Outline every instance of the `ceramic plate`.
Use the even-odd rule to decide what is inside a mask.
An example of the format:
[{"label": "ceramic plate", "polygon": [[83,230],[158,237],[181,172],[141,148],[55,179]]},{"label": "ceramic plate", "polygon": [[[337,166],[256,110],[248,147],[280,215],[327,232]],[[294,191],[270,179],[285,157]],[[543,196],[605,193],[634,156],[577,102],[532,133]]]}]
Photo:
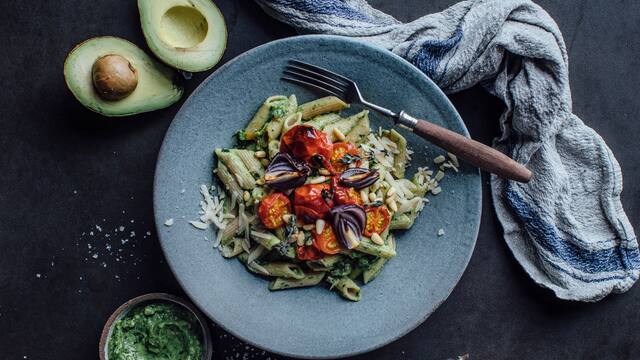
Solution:
[{"label": "ceramic plate", "polygon": [[[270,95],[295,93],[301,103],[319,96],[278,78],[288,58],[295,58],[335,70],[356,80],[368,100],[397,111],[402,109],[468,136],[464,123],[444,94],[422,73],[401,58],[385,50],[343,37],[314,35],[289,38],[269,43],[251,50],[224,65],[203,82],[184,104],[168,130],[158,157],[154,188],[154,209],[159,238],[169,264],[185,291],[199,308],[219,325],[242,340],[275,353],[306,358],[324,358],[348,356],[372,350],[399,338],[423,322],[449,295],[466,267],[475,245],[481,212],[481,194],[479,170],[463,165],[459,173],[450,173],[442,182],[442,193],[432,198],[410,231],[398,232],[397,257],[389,261],[377,279],[362,288],[362,300],[356,303],[347,301],[323,287],[269,292],[266,281],[247,272],[239,261],[224,259],[211,245],[213,230],[202,231],[194,228],[187,221],[197,219],[200,199],[199,184],[212,184],[213,148],[231,147],[234,133],[244,127],[262,101]],[[401,129],[414,153],[409,175],[419,166],[433,166],[432,159],[443,152],[407,131]],[[391,122],[372,112],[372,127],[391,127]],[[168,227],[163,225],[168,218],[175,218],[175,225]],[[361,107],[353,106],[348,113],[359,111]],[[445,232],[445,236],[436,236],[441,227]]]}]

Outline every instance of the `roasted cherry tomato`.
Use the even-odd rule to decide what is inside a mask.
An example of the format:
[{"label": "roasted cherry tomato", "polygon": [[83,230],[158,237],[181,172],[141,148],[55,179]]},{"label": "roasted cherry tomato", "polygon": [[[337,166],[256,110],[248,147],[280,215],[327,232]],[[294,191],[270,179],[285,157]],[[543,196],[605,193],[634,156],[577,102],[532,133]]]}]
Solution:
[{"label": "roasted cherry tomato", "polygon": [[377,206],[373,207],[367,207],[365,210],[367,219],[366,220],[366,225],[364,231],[364,235],[368,237],[375,233],[380,234],[386,230],[390,223],[390,214],[388,210],[385,206]]},{"label": "roasted cherry tomato", "polygon": [[363,206],[363,201],[358,191],[350,187],[346,187],[339,185],[337,177],[333,177],[331,181],[333,192],[333,200],[336,205],[341,205],[354,204],[358,205]]},{"label": "roasted cherry tomato", "polygon": [[317,234],[315,230],[312,231],[313,237],[313,244],[317,249],[326,254],[337,254],[340,250],[340,246],[331,226],[327,223],[324,228],[321,234]]},{"label": "roasted cherry tomato", "polygon": [[[341,142],[333,144],[331,157],[330,161],[333,168],[336,172],[342,172],[348,168],[348,164],[344,163],[342,160],[345,155],[359,156],[359,152],[355,145],[349,142]],[[360,164],[359,159],[356,163],[356,166]]]},{"label": "roasted cherry tomato", "polygon": [[275,229],[283,226],[284,222],[282,216],[288,213],[291,213],[291,203],[287,196],[281,193],[277,192],[266,196],[261,200],[258,212],[259,217],[266,228],[271,229]]},{"label": "roasted cherry tomato", "polygon": [[297,217],[306,223],[313,223],[318,219],[326,217],[333,206],[333,203],[331,199],[331,187],[327,184],[310,184],[297,187],[294,193],[294,208]]},{"label": "roasted cherry tomato", "polygon": [[317,166],[321,165],[326,167],[325,163],[328,165],[331,158],[332,150],[332,144],[326,134],[308,125],[299,125],[290,129],[282,136],[280,148],[281,152],[287,153],[312,165]]},{"label": "roasted cherry tomato", "polygon": [[313,246],[298,246],[296,249],[296,254],[298,259],[301,260],[316,260],[321,259],[324,255],[317,249]]}]

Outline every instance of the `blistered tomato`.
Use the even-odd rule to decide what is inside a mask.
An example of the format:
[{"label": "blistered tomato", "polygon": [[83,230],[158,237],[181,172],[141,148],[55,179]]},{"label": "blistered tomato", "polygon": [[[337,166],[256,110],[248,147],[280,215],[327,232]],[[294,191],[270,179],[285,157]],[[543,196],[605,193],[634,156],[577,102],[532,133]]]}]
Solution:
[{"label": "blistered tomato", "polygon": [[321,234],[317,234],[315,230],[313,230],[313,244],[317,249],[326,254],[337,254],[340,250],[340,246],[336,237],[330,224],[326,223]]},{"label": "blistered tomato", "polygon": [[291,212],[291,204],[289,199],[284,194],[277,192],[266,196],[261,200],[258,213],[260,219],[266,228],[271,229],[275,229],[283,226],[284,222],[282,216]]},{"label": "blistered tomato", "polygon": [[361,197],[359,192],[353,188],[339,185],[337,177],[333,177],[331,181],[333,192],[333,202],[337,205],[341,205],[354,204],[358,205],[363,206],[363,201]]},{"label": "blistered tomato", "polygon": [[333,203],[331,199],[331,187],[327,184],[310,184],[297,187],[294,193],[294,209],[297,217],[306,223],[312,223],[321,218],[325,218],[328,215]]},{"label": "blistered tomato", "polygon": [[359,155],[359,152],[355,145],[349,142],[341,142],[333,144],[332,149],[332,153],[330,161],[333,168],[336,172],[341,172],[347,169],[350,162],[355,162],[356,166],[360,165],[360,160],[352,161],[354,157]]},{"label": "blistered tomato", "polygon": [[[282,136],[280,147],[280,151],[291,155],[297,158],[307,162],[315,166],[322,166],[329,163],[332,153],[332,145],[326,134],[308,125],[299,125],[292,128]],[[316,162],[311,158],[317,158]]]},{"label": "blistered tomato", "polygon": [[380,234],[386,230],[390,223],[390,214],[388,210],[385,206],[376,206],[374,207],[368,207],[365,209],[366,217],[366,225],[364,231],[364,235],[369,237],[374,233]]}]

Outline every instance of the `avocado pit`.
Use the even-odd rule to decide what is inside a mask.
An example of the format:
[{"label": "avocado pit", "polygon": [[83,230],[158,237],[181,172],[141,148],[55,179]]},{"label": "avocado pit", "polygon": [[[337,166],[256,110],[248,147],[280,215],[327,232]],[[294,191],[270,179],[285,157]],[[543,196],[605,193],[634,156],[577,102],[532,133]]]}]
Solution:
[{"label": "avocado pit", "polygon": [[125,57],[115,54],[108,54],[97,59],[92,66],[92,77],[94,88],[98,94],[102,99],[114,101],[123,99],[130,95],[136,89],[138,82],[138,73],[131,63]]}]

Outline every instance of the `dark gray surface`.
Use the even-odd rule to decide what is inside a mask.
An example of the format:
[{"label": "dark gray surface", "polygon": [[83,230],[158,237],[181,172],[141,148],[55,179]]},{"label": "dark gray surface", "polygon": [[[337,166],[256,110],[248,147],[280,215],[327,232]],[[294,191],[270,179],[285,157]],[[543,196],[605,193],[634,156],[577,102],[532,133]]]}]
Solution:
[{"label": "dark gray surface", "polygon": [[[0,246],[0,359],[96,359],[98,338],[103,322],[117,306],[131,297],[154,290],[182,294],[164,261],[154,234],[151,195],[155,159],[165,131],[179,106],[122,120],[105,119],[82,108],[65,88],[61,70],[65,55],[77,42],[96,35],[121,35],[146,49],[138,21],[135,1],[1,1],[0,7],[0,83],[4,87],[0,101]],[[634,359],[640,356],[638,299],[640,292],[637,286],[625,294],[611,296],[596,304],[579,304],[556,300],[550,292],[534,285],[511,256],[501,238],[501,230],[492,211],[485,180],[482,224],[475,253],[467,270],[449,299],[421,326],[397,342],[357,359],[444,359],[469,352],[472,359]],[[638,146],[640,103],[637,98],[640,39],[640,3],[632,0],[604,1],[563,1],[539,1],[558,22],[568,45],[575,112],[607,140],[621,164],[626,184],[622,200],[633,225],[638,229],[640,200]],[[217,0],[229,26],[229,46],[223,62],[265,41],[294,34],[292,30],[264,16],[250,0]],[[478,89],[450,96],[474,137],[487,143],[496,133],[501,104]],[[446,8],[453,0],[413,1],[375,0],[371,3],[405,21]],[[214,327],[215,358],[267,359],[275,357],[247,347]],[[123,224],[137,236],[122,246],[119,237],[112,244],[123,249],[122,258],[104,253],[104,233],[119,235],[113,229]],[[196,74],[185,90],[188,95],[208,73]],[[98,260],[90,257],[86,243],[101,246]],[[103,227],[102,237],[90,237],[96,223]]]}]

